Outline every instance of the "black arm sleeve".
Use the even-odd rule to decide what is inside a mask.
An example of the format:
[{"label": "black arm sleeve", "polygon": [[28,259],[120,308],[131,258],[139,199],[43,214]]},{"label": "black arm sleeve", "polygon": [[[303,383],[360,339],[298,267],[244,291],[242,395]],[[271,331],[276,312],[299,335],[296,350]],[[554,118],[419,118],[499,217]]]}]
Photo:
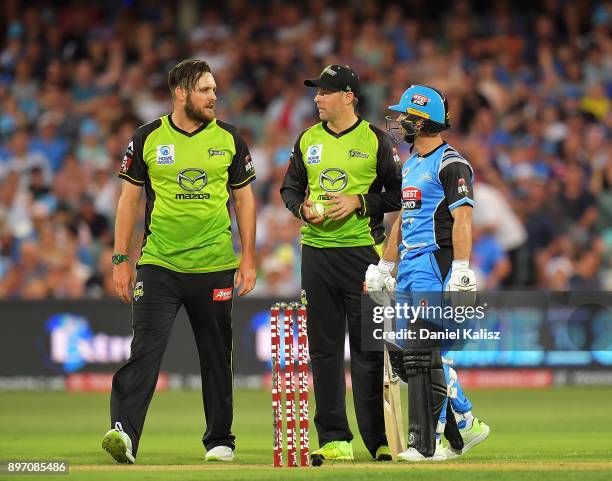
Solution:
[{"label": "black arm sleeve", "polygon": [[128,145],[119,170],[118,176],[123,179],[135,185],[141,186],[144,185],[147,173],[147,167],[143,157],[143,149],[144,141],[142,133],[139,128],[134,134]]},{"label": "black arm sleeve", "polygon": [[280,190],[281,196],[287,208],[299,219],[304,220],[302,213],[302,205],[306,196],[306,192],[308,184],[307,172],[303,162],[301,149],[300,148],[301,134],[293,148],[289,161],[289,165]]},{"label": "black arm sleeve", "polygon": [[232,189],[238,189],[247,185],[255,179],[255,170],[251,156],[247,145],[243,138],[236,132],[234,137],[236,152],[228,169],[228,180],[229,184]]},{"label": "black arm sleeve", "polygon": [[[141,186],[144,185],[148,178],[148,168],[144,156],[144,145],[147,138],[150,134],[161,126],[161,119],[157,119],[139,127],[134,133],[123,158],[118,175],[121,178],[135,185]],[[168,155],[172,155],[169,151]]]},{"label": "black arm sleeve", "polygon": [[388,134],[373,126],[369,126],[378,138],[377,163],[376,169],[377,175],[377,179],[373,184],[370,190],[371,192],[361,195],[362,207],[357,211],[361,215],[381,215],[387,212],[397,211],[401,209],[401,162]]},{"label": "black arm sleeve", "polygon": [[459,161],[455,160],[445,165],[443,163],[439,174],[439,178],[444,190],[449,210],[452,210],[462,205],[467,205],[474,206],[473,194],[472,171],[467,161],[462,159]]}]

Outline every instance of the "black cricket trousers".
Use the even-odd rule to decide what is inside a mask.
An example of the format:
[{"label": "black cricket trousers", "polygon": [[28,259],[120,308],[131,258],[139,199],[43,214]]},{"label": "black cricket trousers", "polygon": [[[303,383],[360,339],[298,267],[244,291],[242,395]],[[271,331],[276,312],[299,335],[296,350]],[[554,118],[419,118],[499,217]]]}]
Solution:
[{"label": "black cricket trousers", "polygon": [[168,342],[176,315],[181,305],[185,306],[195,338],[200,364],[202,383],[202,393],[206,425],[203,441],[204,446],[208,450],[220,445],[235,447],[231,428],[233,417],[232,329],[231,318],[233,283],[235,270],[193,274],[179,273],[159,266],[145,265],[138,269],[132,304],[132,316],[133,336],[130,359],[113,376],[111,398],[111,427],[120,421],[124,430],[131,437],[133,454],[136,455],[147,411],[156,386],[162,358]]},{"label": "black cricket trousers", "polygon": [[373,457],[380,445],[387,444],[385,432],[383,404],[383,352],[361,351],[361,302],[370,302],[368,297],[362,295],[365,273],[369,264],[377,264],[380,257],[373,246],[332,248],[318,248],[302,245],[302,287],[306,292],[308,303],[308,338],[316,404],[316,411],[314,420],[321,446],[331,441],[343,440],[350,441],[353,437],[348,424],[345,405],[346,389],[344,374],[344,349],[346,326],[348,322],[351,377],[357,422],[363,441]]}]

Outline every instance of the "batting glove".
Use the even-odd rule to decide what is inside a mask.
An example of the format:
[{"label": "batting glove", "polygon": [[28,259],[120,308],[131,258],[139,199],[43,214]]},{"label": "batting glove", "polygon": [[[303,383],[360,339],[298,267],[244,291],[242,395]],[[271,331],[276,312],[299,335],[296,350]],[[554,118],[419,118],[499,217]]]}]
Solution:
[{"label": "batting glove", "polygon": [[473,270],[469,269],[469,260],[456,260],[452,262],[451,276],[446,288],[447,291],[455,292],[476,291],[476,278]]},{"label": "batting glove", "polygon": [[477,290],[475,274],[469,267],[469,261],[465,260],[454,260],[452,264],[451,276],[447,285],[446,290],[453,306],[473,306],[476,302]]},{"label": "batting glove", "polygon": [[372,300],[378,304],[382,305],[385,297],[383,291],[390,292],[395,292],[396,283],[395,279],[391,276],[391,271],[393,270],[395,263],[393,262],[388,262],[381,258],[378,265],[371,264],[368,267],[365,278],[365,287]]}]

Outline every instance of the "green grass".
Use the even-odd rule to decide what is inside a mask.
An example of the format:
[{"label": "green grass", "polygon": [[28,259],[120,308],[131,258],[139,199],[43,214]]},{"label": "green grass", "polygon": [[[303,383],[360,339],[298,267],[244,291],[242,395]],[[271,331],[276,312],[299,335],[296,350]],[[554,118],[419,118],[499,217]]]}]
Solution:
[{"label": "green grass", "polygon": [[[168,392],[155,394],[140,445],[137,466],[118,466],[100,447],[102,436],[108,428],[109,395],[91,394],[0,392],[0,460],[43,459],[70,460],[72,471],[69,477],[50,476],[54,479],[93,480],[185,480],[344,479],[399,479],[406,478],[455,480],[488,479],[504,480],[563,479],[597,480],[612,479],[612,426],[608,421],[612,395],[611,388],[556,388],[548,390],[478,390],[470,392],[475,406],[474,412],[492,427],[490,439],[457,462],[418,466],[371,462],[356,429],[352,407],[349,402],[350,419],[354,430],[355,464],[327,464],[318,469],[271,469],[272,438],[270,395],[268,391],[237,391],[235,397],[235,413],[234,432],[237,437],[237,461],[230,466],[203,465],[204,450],[201,443],[204,419],[199,392]],[[311,428],[311,447],[316,445],[316,432]],[[26,480],[28,476],[11,477]]]}]

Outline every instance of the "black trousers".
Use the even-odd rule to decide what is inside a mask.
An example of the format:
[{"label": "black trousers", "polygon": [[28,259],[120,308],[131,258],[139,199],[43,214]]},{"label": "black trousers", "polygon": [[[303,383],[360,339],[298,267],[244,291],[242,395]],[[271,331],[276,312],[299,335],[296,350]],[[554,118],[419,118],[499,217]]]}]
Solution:
[{"label": "black trousers", "polygon": [[178,273],[162,267],[146,265],[138,269],[132,305],[133,338],[130,358],[116,373],[113,378],[111,398],[111,428],[118,421],[132,441],[134,455],[136,454],[147,411],[156,386],[162,359],[176,315],[181,305],[185,306],[195,338],[200,362],[203,401],[206,424],[203,443],[208,451],[219,444],[235,448],[231,427],[233,418],[232,330],[231,319],[232,299],[229,295],[232,291],[234,270],[193,274]]},{"label": "black trousers", "polygon": [[304,245],[302,251],[302,288],[306,291],[308,302],[308,337],[316,405],[316,411],[314,420],[321,446],[333,440],[352,440],[353,436],[349,428],[345,405],[346,388],[344,374],[344,347],[346,327],[348,323],[351,364],[351,375],[356,416],[360,433],[369,452],[374,456],[379,446],[387,443],[384,424],[383,397],[383,352],[361,351],[361,306],[364,277],[368,264],[378,264],[379,256],[374,247],[315,248]]}]

